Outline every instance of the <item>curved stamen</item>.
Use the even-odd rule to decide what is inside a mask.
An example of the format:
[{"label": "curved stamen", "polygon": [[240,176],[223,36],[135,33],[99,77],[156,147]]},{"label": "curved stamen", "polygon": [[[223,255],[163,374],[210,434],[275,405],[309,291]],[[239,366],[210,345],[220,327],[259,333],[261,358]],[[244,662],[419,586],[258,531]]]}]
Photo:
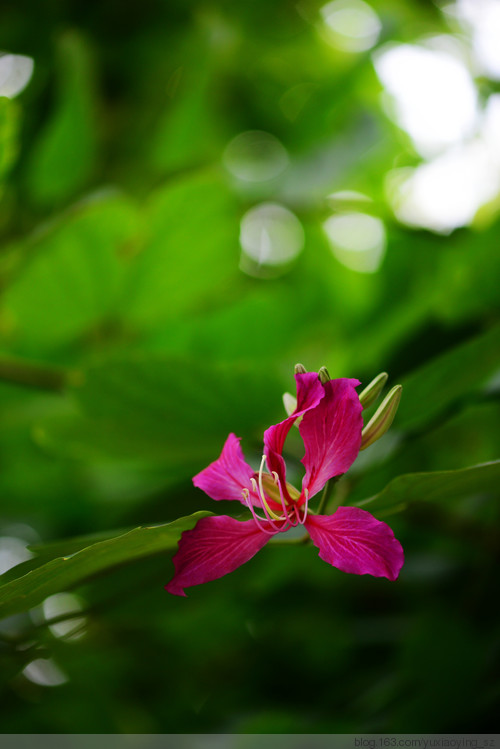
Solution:
[{"label": "curved stamen", "polygon": [[290,525],[295,527],[297,524],[292,521],[288,513],[285,500],[284,498],[280,480],[277,471],[272,473],[276,485],[277,485],[279,491],[281,503],[283,508],[283,512],[286,519],[290,524]]},{"label": "curved stamen", "polygon": [[[260,518],[255,511],[249,500],[247,504],[251,512],[257,526],[259,530],[270,535],[275,535],[280,530],[278,529],[277,531],[271,521],[270,523],[264,519]],[[271,524],[272,529],[267,528],[263,527],[267,524]]]},{"label": "curved stamen", "polygon": [[[271,532],[277,532],[282,529],[274,522],[266,511],[265,506],[262,506],[265,516],[264,518],[260,517],[256,512],[250,500],[249,490],[245,488],[242,491],[245,501],[249,508],[257,524],[262,523],[268,523],[274,530]],[[255,491],[258,493],[256,488],[257,486],[255,479],[250,479],[253,483]],[[276,518],[279,520],[284,520],[284,518]]]},{"label": "curved stamen", "polygon": [[260,467],[258,475],[259,481],[259,494],[261,501],[263,505],[263,509],[268,511],[271,516],[272,517],[277,520],[282,519],[271,510],[266,500],[265,493],[263,487],[263,471],[264,465],[266,461],[266,456],[263,454]]},{"label": "curved stamen", "polygon": [[267,518],[271,520],[271,517],[276,520],[281,520],[284,518],[278,515],[271,510],[267,502],[263,489],[262,484],[262,480],[260,480],[260,484],[258,487],[256,480],[252,477],[250,480],[251,484],[261,503],[261,506]]},{"label": "curved stamen", "polygon": [[265,516],[265,520],[270,523],[272,527],[279,528],[276,525],[276,521],[282,521],[285,519],[284,516],[279,516],[271,512],[268,508],[267,502],[263,502],[258,490],[257,483],[253,477],[250,480],[255,491],[259,497],[261,501],[261,507],[263,511]]}]

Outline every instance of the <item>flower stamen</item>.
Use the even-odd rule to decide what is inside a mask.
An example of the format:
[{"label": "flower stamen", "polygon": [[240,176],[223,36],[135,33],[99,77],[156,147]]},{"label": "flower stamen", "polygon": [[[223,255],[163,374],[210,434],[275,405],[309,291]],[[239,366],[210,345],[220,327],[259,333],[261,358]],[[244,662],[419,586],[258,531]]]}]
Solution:
[{"label": "flower stamen", "polygon": [[269,506],[266,499],[263,487],[263,470],[266,458],[263,454],[258,476],[259,481],[257,489],[257,483],[255,479],[251,478],[250,480],[255,491],[258,495],[260,499],[266,518],[268,514],[274,519],[277,520],[283,520],[284,518],[282,515],[281,517],[272,511]]},{"label": "flower stamen", "polygon": [[257,514],[254,509],[250,499],[250,494],[249,489],[245,488],[241,491],[245,502],[252,511],[254,518],[262,522],[272,522],[266,517],[262,517]]},{"label": "flower stamen", "polygon": [[264,513],[266,520],[271,523],[275,525],[275,521],[280,521],[284,520],[284,516],[280,516],[270,510],[266,500],[261,496],[255,478],[250,478],[254,491],[257,495],[261,503],[261,507]]},{"label": "flower stamen", "polygon": [[298,524],[292,521],[287,511],[286,502],[284,498],[280,480],[276,471],[272,473],[274,481],[278,488],[279,492],[284,515],[292,527]]},{"label": "flower stamen", "polygon": [[305,488],[304,491],[305,501],[305,505],[304,514],[302,520],[300,521],[302,525],[304,525],[307,518],[308,512],[309,492],[307,488]]},{"label": "flower stamen", "polygon": [[[258,516],[254,508],[251,503],[250,499],[246,500],[247,505],[250,510],[254,520],[259,530],[270,535],[274,535],[278,530],[282,530],[276,528],[274,523]],[[266,528],[265,525],[271,525],[271,528]]]}]

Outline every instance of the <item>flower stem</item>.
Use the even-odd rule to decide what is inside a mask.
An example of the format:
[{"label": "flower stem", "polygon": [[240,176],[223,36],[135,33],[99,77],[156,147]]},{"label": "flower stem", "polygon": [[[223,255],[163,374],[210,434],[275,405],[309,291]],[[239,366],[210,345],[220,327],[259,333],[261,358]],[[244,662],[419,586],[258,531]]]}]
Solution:
[{"label": "flower stem", "polygon": [[330,483],[328,480],[324,487],[319,506],[317,510],[317,514],[323,514],[326,504],[328,500],[330,491],[331,490]]},{"label": "flower stem", "polygon": [[331,497],[334,487],[337,481],[341,478],[343,474],[338,475],[327,481],[324,487],[319,506],[316,514],[320,515],[323,514]]}]

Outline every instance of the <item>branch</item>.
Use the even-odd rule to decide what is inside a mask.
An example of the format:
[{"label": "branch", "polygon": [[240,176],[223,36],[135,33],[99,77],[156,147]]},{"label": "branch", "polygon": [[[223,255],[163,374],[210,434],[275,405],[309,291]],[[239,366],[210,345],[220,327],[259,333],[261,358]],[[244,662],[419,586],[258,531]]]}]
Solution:
[{"label": "branch", "polygon": [[6,382],[20,386],[44,390],[54,392],[62,392],[68,385],[76,383],[81,378],[81,374],[76,371],[36,364],[17,359],[0,357],[0,380]]}]

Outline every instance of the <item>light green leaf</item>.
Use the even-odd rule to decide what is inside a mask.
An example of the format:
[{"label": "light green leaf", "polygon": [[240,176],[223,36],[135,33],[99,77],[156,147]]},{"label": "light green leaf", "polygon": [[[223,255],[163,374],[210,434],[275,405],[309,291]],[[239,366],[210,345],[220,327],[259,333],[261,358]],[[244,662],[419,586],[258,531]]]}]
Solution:
[{"label": "light green leaf", "polygon": [[3,304],[10,329],[6,332],[15,342],[19,340],[24,351],[35,353],[69,342],[76,336],[92,332],[91,328],[106,320],[116,304],[125,270],[127,244],[134,238],[138,219],[134,204],[118,194],[108,194],[80,203],[31,239],[28,246],[31,257],[24,267],[20,269],[3,296]]},{"label": "light green leaf", "polygon": [[180,169],[216,159],[222,148],[220,135],[218,134],[214,103],[214,72],[210,56],[204,48],[204,40],[196,38],[197,50],[194,58],[192,45],[189,52],[190,66],[180,65],[171,73],[166,86],[166,95],[164,99],[164,110],[152,135],[150,157],[151,163],[159,172]]},{"label": "light green leaf", "polygon": [[73,31],[64,33],[60,40],[57,59],[58,93],[56,108],[36,144],[30,163],[28,178],[28,185],[34,200],[41,205],[50,205],[71,197],[87,183],[94,167],[96,143],[93,84],[90,67],[89,52],[82,37]]},{"label": "light green leaf", "polygon": [[200,173],[168,184],[153,194],[145,208],[144,219],[149,231],[149,239],[130,270],[129,282],[123,297],[123,316],[139,326],[156,327],[167,320],[177,322],[186,311],[197,309],[204,310],[211,305],[223,303],[228,294],[233,294],[234,279],[239,277],[238,214],[230,192],[219,175],[212,173]]},{"label": "light green leaf", "polygon": [[175,549],[182,532],[193,528],[199,519],[212,513],[199,512],[164,525],[149,527],[140,527],[122,535],[93,544],[70,556],[56,558],[21,577],[0,586],[0,618],[9,616],[26,611],[42,603],[46,597],[82,584],[97,574],[108,571],[119,565],[131,562],[164,552],[169,552]]},{"label": "light green leaf", "polygon": [[438,502],[463,498],[467,496],[485,493],[498,493],[500,478],[500,460],[457,470],[406,474],[393,479],[380,493],[375,496],[355,504],[373,512],[400,509],[414,501],[431,502]]}]

